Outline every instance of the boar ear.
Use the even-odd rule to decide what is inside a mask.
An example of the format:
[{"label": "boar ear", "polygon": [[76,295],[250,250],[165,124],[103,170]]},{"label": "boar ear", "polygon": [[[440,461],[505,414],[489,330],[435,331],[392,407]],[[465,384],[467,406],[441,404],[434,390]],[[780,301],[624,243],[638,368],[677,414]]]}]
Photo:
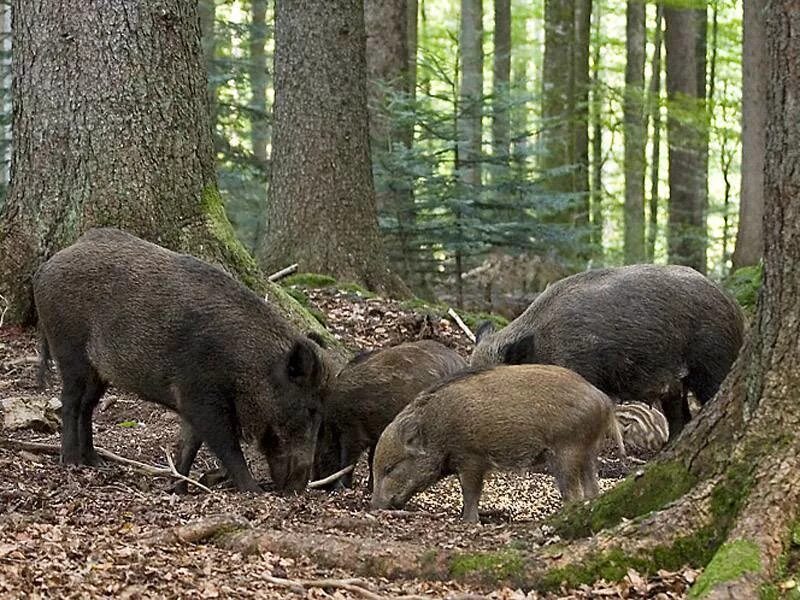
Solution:
[{"label": "boar ear", "polygon": [[505,364],[514,365],[536,363],[534,339],[533,334],[529,334],[524,337],[518,339],[510,343],[501,349],[502,361]]},{"label": "boar ear", "polygon": [[476,345],[480,343],[482,339],[495,332],[495,328],[494,324],[490,321],[486,320],[479,323],[475,333],[476,341]]},{"label": "boar ear", "polygon": [[426,454],[424,447],[421,429],[418,420],[411,418],[405,418],[400,423],[400,438],[407,452],[412,455],[417,456],[421,456]]},{"label": "boar ear", "polygon": [[326,350],[327,346],[327,343],[324,337],[318,333],[313,331],[311,331],[306,333],[306,336],[320,347]]},{"label": "boar ear", "polygon": [[312,342],[307,340],[299,339],[294,344],[289,354],[287,362],[286,371],[289,380],[298,385],[307,386],[318,384],[321,379],[322,365],[319,357],[312,347]]}]

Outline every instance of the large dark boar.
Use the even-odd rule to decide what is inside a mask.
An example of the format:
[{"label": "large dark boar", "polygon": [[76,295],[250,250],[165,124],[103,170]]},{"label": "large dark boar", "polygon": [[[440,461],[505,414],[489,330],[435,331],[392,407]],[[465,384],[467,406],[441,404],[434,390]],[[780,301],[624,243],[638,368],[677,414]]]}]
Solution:
[{"label": "large dark boar", "polygon": [[[370,486],[372,481],[372,462],[375,445],[384,429],[405,406],[415,398],[418,393],[444,378],[466,368],[466,361],[454,351],[431,339],[414,342],[403,343],[396,346],[360,355],[347,364],[332,383],[324,401],[324,415],[317,448],[315,477],[322,478],[357,461],[364,450],[369,448]],[[352,483],[352,473],[340,479],[341,484],[349,487]]]},{"label": "large dark boar", "polygon": [[298,332],[258,296],[214,266],[190,256],[178,254],[115,229],[93,229],[45,263],[34,276],[34,297],[44,343],[58,363],[63,381],[62,402],[63,408],[62,461],[67,464],[93,464],[98,460],[92,443],[92,412],[109,383],[176,411],[182,416],[182,440],[177,469],[187,475],[202,442],[216,454],[240,490],[260,491],[245,461],[239,441],[240,435],[257,443],[267,458],[272,476],[279,489],[302,490],[309,477],[321,414],[321,389],[327,384],[328,369],[318,346]]},{"label": "large dark boar", "polygon": [[597,453],[607,434],[613,435],[622,456],[625,452],[614,414],[614,405],[608,397],[577,374],[561,367],[542,365],[499,366],[480,372],[467,372],[424,392],[402,411],[383,433],[376,448],[374,465],[375,479],[372,502],[374,508],[402,508],[412,495],[423,490],[448,474],[458,474],[463,492],[463,518],[470,522],[478,522],[478,505],[485,474],[492,469],[523,469],[532,467],[546,456],[565,502],[594,497],[599,492],[596,464]]},{"label": "large dark boar", "polygon": [[702,405],[713,397],[734,361],[742,344],[744,323],[741,309],[722,288],[691,268],[680,266],[635,265],[583,272],[564,279],[548,287],[520,316],[499,332],[490,334],[491,325],[479,328],[478,343],[471,357],[471,365],[536,363],[555,364],[574,370],[606,393],[623,401],[661,401],[669,426],[670,440],[676,436],[691,417],[686,396],[687,389],[693,391]]}]

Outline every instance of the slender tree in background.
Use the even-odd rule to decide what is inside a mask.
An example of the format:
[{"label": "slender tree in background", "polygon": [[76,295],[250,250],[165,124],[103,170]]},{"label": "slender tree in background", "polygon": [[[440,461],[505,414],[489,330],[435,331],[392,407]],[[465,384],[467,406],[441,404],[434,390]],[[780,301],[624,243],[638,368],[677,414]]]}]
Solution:
[{"label": "slender tree in background", "polygon": [[277,3],[275,13],[275,90],[271,191],[267,212],[266,235],[259,252],[264,264],[275,269],[297,262],[302,270],[323,273],[364,284],[371,289],[393,294],[408,292],[401,281],[389,271],[382,243],[379,235],[370,157],[367,98],[364,11],[363,0],[332,3],[313,0],[286,0]]},{"label": "slender tree in background", "polygon": [[603,206],[603,117],[602,113],[604,97],[603,88],[600,76],[602,39],[602,2],[596,2],[592,17],[594,21],[592,72],[592,108],[591,112],[592,126],[592,164],[591,187],[591,243],[595,257],[602,262],[604,217]]},{"label": "slender tree in background", "polygon": [[493,163],[500,173],[508,163],[510,147],[510,122],[509,99],[511,68],[511,0],[494,0],[494,35],[492,111],[492,129]]},{"label": "slender tree in background", "polygon": [[645,56],[646,34],[645,3],[641,0],[628,0],[626,11],[626,57],[624,111],[624,130],[625,150],[624,155],[625,177],[624,228],[624,259],[626,264],[633,264],[645,262],[645,223],[644,206],[645,154],[647,135],[644,104]]},{"label": "slender tree in background", "polygon": [[267,7],[267,0],[251,0],[251,25],[249,49],[250,53],[249,75],[251,96],[249,106],[250,110],[251,138],[254,159],[259,166],[266,171],[268,164],[269,122],[267,114],[267,98],[268,76],[265,49],[267,38],[267,23],[266,19]]},{"label": "slender tree in background", "polygon": [[763,175],[766,140],[765,136],[767,115],[763,100],[767,86],[766,65],[765,24],[763,14],[766,0],[744,0],[743,76],[742,89],[742,135],[741,188],[738,231],[733,259],[733,269],[756,264],[760,261],[763,252],[762,231],[762,218],[764,207]]},{"label": "slender tree in background", "polygon": [[[511,147],[511,157],[517,164],[521,164],[528,155],[528,142],[529,138],[528,125],[528,105],[524,102],[516,101],[509,107]],[[525,89],[532,74],[536,73],[536,80],[540,79],[538,73],[541,67],[539,44],[534,43],[527,45],[530,54],[522,51],[514,51],[511,55],[511,89],[516,91]],[[528,20],[524,11],[517,12],[511,22],[512,34],[512,39],[521,40],[527,40],[527,26]]]},{"label": "slender tree in background", "polygon": [[658,232],[658,219],[662,120],[661,116],[662,62],[663,18],[663,6],[661,2],[656,3],[656,20],[654,29],[653,52],[651,64],[652,69],[649,90],[648,102],[653,132],[650,167],[650,196],[648,204],[647,247],[646,255],[648,262],[653,262],[655,255],[655,245]]},{"label": "slender tree in background", "polygon": [[14,126],[17,142],[13,149],[11,189],[0,217],[0,292],[10,304],[5,321],[25,322],[32,318],[30,279],[40,263],[94,225],[115,225],[171,248],[186,251],[225,265],[252,286],[259,287],[258,267],[234,237],[218,194],[207,107],[206,78],[196,4],[179,0],[164,0],[155,6],[141,0],[91,1],[68,5],[57,0],[14,1]]},{"label": "slender tree in background", "polygon": [[698,95],[698,65],[696,57],[697,39],[697,10],[690,8],[664,7],[665,22],[666,74],[668,101],[669,186],[670,192],[669,205],[668,253],[670,263],[689,265],[704,274],[706,269],[706,200],[704,168],[706,163],[700,155],[703,147],[703,135],[697,117],[705,107]]},{"label": "slender tree in background", "polygon": [[419,7],[418,0],[407,0],[407,27],[408,49],[408,73],[407,77],[408,85],[408,92],[412,100],[416,99],[417,68],[418,32],[418,17]]},{"label": "slender tree in background", "polygon": [[407,118],[398,119],[392,104],[402,104],[409,91],[409,8],[406,0],[364,0],[365,14],[370,136],[373,163],[385,176],[378,181],[376,198],[379,214],[391,219],[393,225],[384,239],[394,267],[406,280],[411,275],[413,254],[410,240],[415,218],[412,185],[409,176],[398,167],[402,162],[402,155],[411,147],[413,135],[413,121]]},{"label": "slender tree in background", "polygon": [[[577,195],[579,201],[574,222],[588,234],[589,228],[590,201],[589,168],[589,114],[590,72],[590,55],[592,0],[575,0],[574,14],[575,22],[574,29],[575,35],[572,73],[574,101],[572,120],[575,168],[573,175],[573,190]],[[589,239],[583,239],[582,243],[587,243]]]},{"label": "slender tree in background", "polygon": [[459,44],[460,54],[460,78],[458,125],[458,168],[463,183],[475,193],[481,185],[482,131],[483,73],[482,17],[483,13],[482,0],[461,0],[461,14]]}]

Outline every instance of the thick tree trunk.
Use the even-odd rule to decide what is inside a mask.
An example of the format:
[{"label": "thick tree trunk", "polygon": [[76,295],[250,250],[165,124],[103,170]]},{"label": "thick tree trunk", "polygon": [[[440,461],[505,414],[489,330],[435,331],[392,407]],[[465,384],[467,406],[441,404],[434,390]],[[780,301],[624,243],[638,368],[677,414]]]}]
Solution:
[{"label": "thick tree trunk", "polygon": [[0,195],[0,209],[2,206],[3,200],[10,182],[10,174],[12,139],[11,116],[12,112],[11,63],[12,17],[10,4],[4,2],[0,7],[0,51],[2,55],[0,59],[0,113],[3,117],[3,124],[0,130]]},{"label": "thick tree trunk", "polygon": [[694,115],[696,121],[703,107],[698,95],[698,84],[696,51],[697,35],[697,12],[693,9],[665,7],[666,32],[665,37],[668,104],[669,184],[670,189],[668,242],[669,262],[688,265],[703,273],[706,269],[706,248],[705,187],[704,162],[701,156],[703,147],[703,135],[700,129],[687,115]]},{"label": "thick tree trunk", "polygon": [[663,34],[663,5],[659,2],[656,6],[656,18],[654,39],[653,44],[652,69],[648,100],[653,133],[650,167],[650,196],[648,204],[647,249],[646,255],[648,262],[653,262],[655,255],[655,245],[658,232],[658,219],[660,172],[661,140],[662,121],[661,114],[661,96],[662,62],[661,58]]},{"label": "thick tree trunk", "polygon": [[510,141],[510,126],[509,97],[511,66],[511,0],[494,0],[494,34],[492,128],[493,162],[499,173],[508,165]]},{"label": "thick tree trunk", "polygon": [[762,224],[764,197],[763,180],[764,158],[766,142],[766,106],[763,101],[767,84],[766,69],[766,51],[763,12],[766,2],[762,0],[744,0],[744,33],[742,67],[742,134],[741,189],[738,230],[733,258],[733,269],[756,264],[760,261],[763,249],[762,234]]},{"label": "thick tree trunk", "polygon": [[267,213],[266,235],[260,253],[264,265],[275,269],[297,262],[302,270],[329,274],[339,279],[361,283],[374,290],[404,295],[408,289],[389,271],[378,229],[369,142],[363,0],[333,3],[310,0],[288,0],[277,3],[275,23],[275,90],[271,192]]},{"label": "thick tree trunk", "polygon": [[457,121],[458,137],[458,167],[462,182],[466,186],[468,195],[478,194],[481,185],[483,74],[482,17],[483,13],[482,0],[461,0],[461,18],[459,42],[461,68],[460,69],[459,109]]},{"label": "thick tree trunk", "polygon": [[646,34],[645,4],[639,0],[628,0],[626,12],[626,56],[624,114],[624,133],[625,147],[624,160],[625,182],[624,225],[624,259],[626,264],[633,264],[645,262],[645,225],[644,204],[645,152],[647,137],[644,106],[644,77]]},{"label": "thick tree trunk", "polygon": [[13,152],[11,189],[0,219],[0,292],[11,305],[5,321],[23,322],[32,320],[31,277],[40,263],[94,225],[115,225],[171,248],[186,251],[222,264],[253,287],[265,289],[254,261],[235,239],[217,191],[197,7],[181,0],[165,0],[154,6],[140,0],[95,0],[68,5],[58,0],[17,0],[14,4],[14,127],[17,140]]},{"label": "thick tree trunk", "polygon": [[265,48],[267,37],[267,23],[266,19],[267,7],[267,0],[251,0],[251,23],[249,48],[250,54],[249,74],[251,95],[250,100],[251,139],[254,158],[259,166],[266,172],[268,166],[269,122],[267,111],[267,97],[268,75]]},{"label": "thick tree trunk", "polygon": [[416,99],[417,68],[418,30],[418,13],[419,11],[418,0],[407,0],[407,21],[408,53],[408,73],[407,77],[408,87],[408,92],[412,100]]}]

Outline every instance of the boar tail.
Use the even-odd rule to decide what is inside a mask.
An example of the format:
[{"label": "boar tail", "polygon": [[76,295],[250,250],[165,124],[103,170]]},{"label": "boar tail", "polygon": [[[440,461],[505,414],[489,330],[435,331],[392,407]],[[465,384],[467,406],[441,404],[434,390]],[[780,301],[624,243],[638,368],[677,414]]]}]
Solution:
[{"label": "boar tail", "polygon": [[49,378],[51,357],[49,343],[45,334],[40,332],[39,361],[37,375],[37,383],[40,389],[44,388]]},{"label": "boar tail", "polygon": [[619,422],[614,412],[612,412],[610,417],[609,428],[609,433],[612,437],[617,447],[618,457],[621,458],[626,458],[626,452]]}]

